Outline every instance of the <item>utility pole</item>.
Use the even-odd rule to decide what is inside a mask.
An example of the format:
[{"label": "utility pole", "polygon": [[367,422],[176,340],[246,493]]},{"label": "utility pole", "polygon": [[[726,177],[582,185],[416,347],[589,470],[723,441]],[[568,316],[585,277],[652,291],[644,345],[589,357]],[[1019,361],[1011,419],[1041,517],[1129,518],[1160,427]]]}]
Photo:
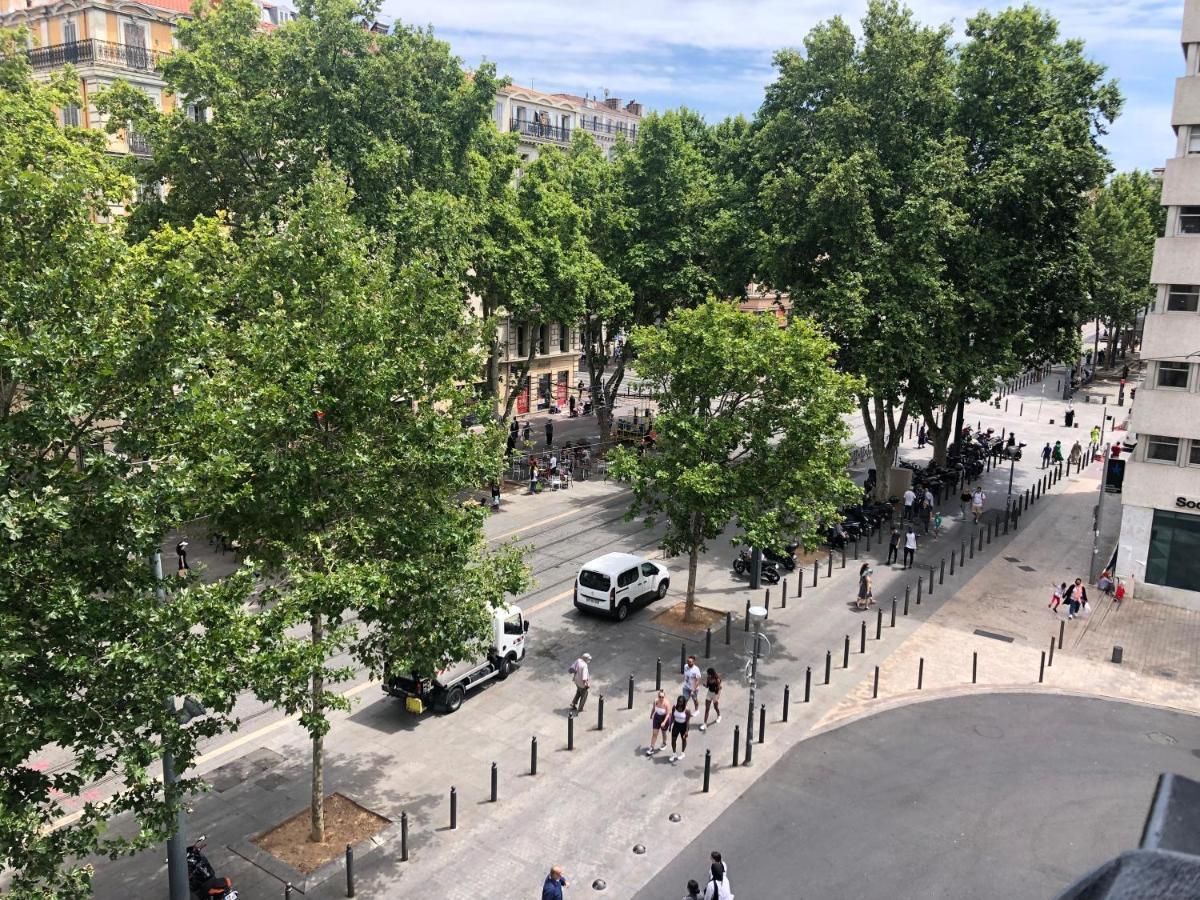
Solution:
[{"label": "utility pole", "polygon": [[[175,827],[167,842],[167,859],[169,894],[170,900],[190,900],[190,892],[187,874],[185,843],[185,812],[181,804],[175,814]],[[169,798],[177,785],[173,754],[164,750],[162,757],[164,796]],[[157,550],[149,560],[156,583],[156,593],[159,603],[165,605],[166,594],[162,584],[163,576],[161,552]],[[164,699],[164,706],[172,716],[178,716],[174,698],[169,696]]]},{"label": "utility pole", "polygon": [[1089,581],[1094,583],[1099,573],[1098,564],[1099,540],[1102,524],[1102,519],[1104,502],[1107,491],[1106,484],[1109,461],[1109,452],[1105,450],[1103,456],[1100,484],[1100,496],[1096,507],[1094,528],[1093,549],[1091,564],[1089,572]]}]

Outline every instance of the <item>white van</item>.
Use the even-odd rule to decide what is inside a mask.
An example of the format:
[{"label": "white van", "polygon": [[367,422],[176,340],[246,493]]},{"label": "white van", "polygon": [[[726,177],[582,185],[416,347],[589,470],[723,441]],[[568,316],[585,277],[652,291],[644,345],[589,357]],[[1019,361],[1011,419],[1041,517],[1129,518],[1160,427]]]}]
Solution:
[{"label": "white van", "polygon": [[625,620],[635,604],[663,598],[669,589],[669,572],[664,566],[634,555],[622,553],[609,553],[582,566],[575,582],[574,606],[582,611],[606,613],[619,621]]}]

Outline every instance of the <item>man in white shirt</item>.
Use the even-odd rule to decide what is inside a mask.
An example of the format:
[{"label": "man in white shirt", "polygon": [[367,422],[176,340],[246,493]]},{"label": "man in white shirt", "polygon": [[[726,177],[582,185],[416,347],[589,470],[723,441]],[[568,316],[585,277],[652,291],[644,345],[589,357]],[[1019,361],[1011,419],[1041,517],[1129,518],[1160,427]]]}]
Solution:
[{"label": "man in white shirt", "polygon": [[986,499],[986,495],[982,490],[981,486],[977,485],[976,489],[972,494],[971,505],[974,522],[978,525],[983,513],[983,506]]},{"label": "man in white shirt", "polygon": [[686,700],[690,700],[694,704],[694,708],[698,713],[698,696],[702,674],[700,668],[696,665],[696,656],[689,656],[682,673],[683,679],[682,694]]},{"label": "man in white shirt", "polygon": [[916,496],[910,486],[903,494],[903,516],[905,520],[911,520],[913,515],[913,508]]},{"label": "man in white shirt", "polygon": [[917,546],[917,537],[912,526],[909,526],[905,538],[904,561],[903,568],[907,569],[913,565],[915,553]]},{"label": "man in white shirt", "polygon": [[581,713],[587,698],[590,686],[590,673],[589,666],[591,655],[585,652],[573,663],[569,670],[573,677],[573,681],[576,688],[574,698],[571,703],[571,710]]}]

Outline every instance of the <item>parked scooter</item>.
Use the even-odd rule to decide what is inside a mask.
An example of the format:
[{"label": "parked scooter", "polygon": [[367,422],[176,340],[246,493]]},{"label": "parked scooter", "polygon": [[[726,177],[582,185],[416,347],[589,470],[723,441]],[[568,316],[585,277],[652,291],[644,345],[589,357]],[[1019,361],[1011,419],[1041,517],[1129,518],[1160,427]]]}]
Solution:
[{"label": "parked scooter", "polygon": [[231,880],[227,877],[217,877],[209,861],[202,851],[206,844],[205,836],[201,835],[196,843],[186,848],[186,857],[189,887],[193,896],[202,900],[238,900],[238,893],[232,886]]}]

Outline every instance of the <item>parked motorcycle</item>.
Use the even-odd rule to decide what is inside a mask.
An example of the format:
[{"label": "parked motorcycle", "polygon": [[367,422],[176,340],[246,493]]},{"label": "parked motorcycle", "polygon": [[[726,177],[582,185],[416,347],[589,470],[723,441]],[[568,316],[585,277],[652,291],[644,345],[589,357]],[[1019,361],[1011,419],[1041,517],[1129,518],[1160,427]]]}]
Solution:
[{"label": "parked motorcycle", "polygon": [[[777,563],[768,558],[764,555],[760,563],[760,578],[767,584],[777,584],[781,578]],[[752,550],[748,548],[743,548],[733,562],[733,569],[739,575],[743,575],[751,571],[752,565]]]},{"label": "parked motorcycle", "polygon": [[763,550],[764,559],[768,560],[782,566],[789,572],[793,571],[796,567],[796,563],[794,554],[799,545],[796,543],[789,543],[782,552],[773,549]]},{"label": "parked motorcycle", "polygon": [[185,850],[188,873],[189,888],[193,896],[202,900],[238,900],[238,893],[232,886],[231,880],[227,877],[218,877],[209,861],[202,851],[206,844],[205,836],[201,835],[195,844],[188,846]]}]

